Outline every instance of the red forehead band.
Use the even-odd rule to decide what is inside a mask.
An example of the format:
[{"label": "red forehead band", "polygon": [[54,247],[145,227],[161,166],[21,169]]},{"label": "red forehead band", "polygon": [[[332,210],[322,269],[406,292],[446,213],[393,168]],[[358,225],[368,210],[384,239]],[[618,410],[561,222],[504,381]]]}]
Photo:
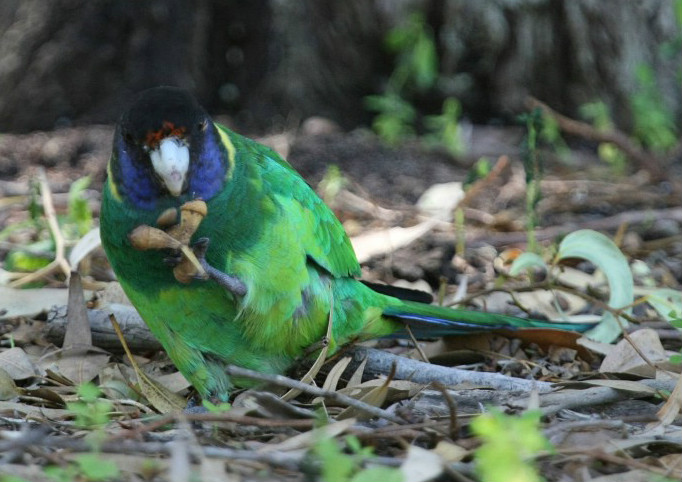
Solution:
[{"label": "red forehead band", "polygon": [[160,130],[147,132],[145,144],[151,148],[156,148],[160,144],[161,140],[167,137],[176,137],[181,138],[184,136],[186,129],[184,126],[176,127],[172,122],[164,121]]}]

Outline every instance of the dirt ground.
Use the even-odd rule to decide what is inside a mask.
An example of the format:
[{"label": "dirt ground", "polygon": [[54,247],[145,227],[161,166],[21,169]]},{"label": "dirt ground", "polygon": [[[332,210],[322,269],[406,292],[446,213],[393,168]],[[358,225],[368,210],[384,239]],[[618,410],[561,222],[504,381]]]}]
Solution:
[{"label": "dirt ground", "polygon": [[[317,428],[314,395],[306,392],[288,403],[249,392],[241,393],[227,412],[157,415],[167,406],[145,391],[129,361],[94,328],[89,350],[56,354],[72,320],[55,310],[0,317],[0,367],[11,366],[0,380],[0,472],[29,480],[47,480],[46,469],[57,467],[62,480],[188,480],[172,473],[194,474],[201,480],[318,480],[325,458],[313,448],[323,436],[337,441],[338,460],[354,452],[345,436],[351,435],[374,450],[374,455],[352,459],[356,476],[373,465],[400,471],[411,480],[478,480],[474,460],[482,439],[471,432],[469,422],[486,404],[517,415],[530,406],[542,410],[541,430],[556,449],[537,458],[540,473],[550,481],[681,479],[682,475],[682,423],[677,413],[682,402],[677,381],[681,366],[668,360],[682,348],[682,335],[645,301],[634,306],[626,336],[618,344],[582,343],[549,330],[536,336],[511,333],[422,342],[420,352],[407,342],[381,341],[373,346],[387,352],[430,360],[429,366],[461,367],[470,372],[504,376],[507,389],[488,378],[441,384],[422,381],[377,379],[377,373],[335,357],[317,375],[318,386],[325,387],[330,422],[326,436]],[[526,248],[525,180],[519,148],[524,132],[518,127],[473,126],[467,154],[458,159],[413,142],[399,148],[387,147],[368,131],[341,132],[326,120],[300,129],[259,138],[284,155],[331,206],[355,241],[373,232],[385,237],[391,229],[417,227],[426,218],[417,201],[432,185],[464,180],[473,162],[485,156],[498,168],[467,195],[464,212],[465,252],[456,252],[458,234],[451,220],[433,223],[417,236],[394,238],[396,246],[357,248],[366,279],[420,289],[447,301],[464,298],[467,306],[534,317],[550,316],[553,304],[589,319],[598,319],[608,298],[608,289],[590,262],[565,262],[562,269],[573,276],[571,286],[549,287],[542,275],[532,280],[507,278],[509,262]],[[544,171],[536,237],[545,249],[576,229],[596,229],[614,240],[630,262],[641,297],[645,289],[668,289],[679,294],[682,278],[682,165],[678,156],[653,158],[666,175],[658,180],[644,165],[620,174],[597,158],[595,142],[568,137],[568,153],[543,147]],[[69,186],[84,175],[92,178],[85,194],[96,220],[113,130],[113,126],[93,126],[0,137],[0,231],[27,221],[41,166],[45,170],[57,217],[67,211]],[[186,401],[193,393],[155,343],[141,333],[133,351],[146,374]],[[97,401],[107,404],[105,422],[97,429],[85,428],[77,416],[75,385],[90,380],[105,388]],[[99,308],[108,294],[92,302],[94,288],[110,293],[113,276],[96,250],[83,277],[90,308]],[[84,435],[98,433],[101,459],[116,462],[118,473],[99,479],[79,457],[91,450]],[[66,287],[58,269],[26,293],[28,305]],[[36,229],[27,226],[0,238],[0,260],[19,246],[35,241]],[[341,392],[382,410],[378,417],[367,417],[358,407],[349,419],[342,415],[347,404],[332,397]],[[323,180],[330,179],[330,166],[338,166],[343,182],[339,191],[327,191]],[[8,304],[19,292],[0,285],[0,300]],[[427,478],[413,475],[429,466],[439,467]],[[546,301],[547,292],[557,295],[552,303]]]}]

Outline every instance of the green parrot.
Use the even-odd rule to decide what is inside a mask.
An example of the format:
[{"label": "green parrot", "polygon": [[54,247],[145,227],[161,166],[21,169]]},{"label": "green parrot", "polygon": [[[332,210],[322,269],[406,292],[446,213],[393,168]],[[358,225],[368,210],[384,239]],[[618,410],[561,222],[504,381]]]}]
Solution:
[{"label": "green parrot", "polygon": [[[233,385],[248,385],[244,380],[230,380],[223,367],[232,364],[266,373],[282,373],[326,335],[331,321],[330,353],[352,341],[405,333],[405,325],[424,337],[508,328],[552,327],[576,330],[576,325],[553,324],[501,315],[435,306],[388,295],[385,289],[358,281],[361,270],[350,242],[340,222],[297,172],[275,152],[216,123],[187,91],[170,87],[158,87],[143,92],[122,115],[115,132],[101,207],[101,238],[104,249],[124,291],[180,371],[204,398],[226,402]],[[206,202],[207,214],[190,240],[211,277],[182,283],[172,275],[179,258],[166,250],[139,251],[132,246],[129,234],[140,225],[154,226],[161,213],[196,199]]]}]

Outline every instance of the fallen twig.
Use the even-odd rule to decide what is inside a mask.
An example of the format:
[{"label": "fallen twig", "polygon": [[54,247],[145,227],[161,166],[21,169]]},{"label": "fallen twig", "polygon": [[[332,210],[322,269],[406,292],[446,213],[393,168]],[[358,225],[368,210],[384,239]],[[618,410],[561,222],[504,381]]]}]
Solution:
[{"label": "fallen twig", "polygon": [[[558,226],[553,226],[536,230],[536,237],[538,241],[552,240],[558,237],[579,229],[592,229],[600,231],[614,230],[623,224],[631,225],[664,220],[682,222],[682,208],[677,207],[662,209],[650,209],[624,212],[613,216],[583,221],[579,223],[573,222],[568,222]],[[499,246],[526,243],[526,232],[486,233],[466,235],[468,244],[484,241],[488,244],[495,246]]]},{"label": "fallen twig", "polygon": [[[620,400],[652,397],[651,393],[643,391],[639,393],[602,386],[597,386],[584,389],[567,389],[559,390],[549,393],[541,394],[540,399],[541,404],[540,408],[544,415],[548,415],[553,414],[563,409],[574,409],[584,407],[592,407],[598,405],[614,402]],[[649,388],[661,391],[670,392],[675,388],[676,380],[661,380],[645,379],[637,382]],[[525,407],[525,401],[518,399],[519,404],[512,403],[520,407]]]},{"label": "fallen twig", "polygon": [[546,382],[509,377],[498,373],[478,372],[431,364],[381,351],[364,347],[356,346],[349,349],[356,363],[360,363],[363,359],[367,358],[365,373],[369,377],[389,373],[392,365],[396,364],[395,378],[426,384],[437,382],[447,386],[453,386],[463,384],[471,386],[490,388],[507,392],[528,392],[535,389],[541,392],[548,392],[552,390],[552,383]]},{"label": "fallen twig", "polygon": [[49,227],[55,243],[55,259],[46,266],[36,271],[27,274],[9,284],[10,287],[19,287],[31,282],[38,280],[50,274],[59,269],[62,271],[68,280],[71,270],[65,255],[65,241],[63,237],[58,223],[50,189],[44,169],[39,169],[39,179],[43,204],[43,208]]},{"label": "fallen twig", "polygon": [[649,172],[653,179],[651,180],[660,180],[664,178],[664,174],[661,167],[660,162],[656,157],[646,152],[633,143],[628,136],[617,130],[599,130],[593,127],[592,125],[569,118],[555,111],[546,104],[531,96],[526,98],[526,106],[530,109],[540,108],[544,114],[554,118],[557,122],[561,130],[569,134],[597,142],[608,142],[614,144],[630,158],[637,163],[638,168]]},{"label": "fallen twig", "polygon": [[244,368],[233,365],[228,365],[224,368],[227,374],[234,377],[242,377],[274,384],[283,387],[296,389],[313,396],[327,398],[352,407],[367,413],[373,416],[385,419],[398,424],[402,424],[407,423],[402,418],[398,417],[383,409],[365,403],[340,393],[326,390],[280,375],[267,374]]}]

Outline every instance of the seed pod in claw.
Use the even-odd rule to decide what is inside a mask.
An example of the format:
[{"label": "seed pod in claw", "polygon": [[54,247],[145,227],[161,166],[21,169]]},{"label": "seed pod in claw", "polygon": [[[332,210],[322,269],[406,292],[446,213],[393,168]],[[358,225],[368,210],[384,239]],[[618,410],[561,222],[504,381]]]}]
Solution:
[{"label": "seed pod in claw", "polygon": [[128,236],[132,246],[136,249],[140,250],[161,249],[181,249],[184,243],[182,243],[164,231],[147,225],[140,225],[130,232]]},{"label": "seed pod in claw", "polygon": [[178,216],[178,212],[177,208],[168,208],[159,215],[156,222],[157,227],[164,229],[177,224]]},{"label": "seed pod in claw", "polygon": [[180,209],[180,223],[168,229],[167,233],[183,244],[187,245],[195,232],[207,213],[207,207],[204,201],[200,200],[195,200],[183,204]]},{"label": "seed pod in claw", "polygon": [[173,270],[174,277],[180,282],[186,284],[190,282],[194,279],[208,279],[208,275],[192,250],[187,245],[183,245],[181,249],[183,256],[181,261]]}]

